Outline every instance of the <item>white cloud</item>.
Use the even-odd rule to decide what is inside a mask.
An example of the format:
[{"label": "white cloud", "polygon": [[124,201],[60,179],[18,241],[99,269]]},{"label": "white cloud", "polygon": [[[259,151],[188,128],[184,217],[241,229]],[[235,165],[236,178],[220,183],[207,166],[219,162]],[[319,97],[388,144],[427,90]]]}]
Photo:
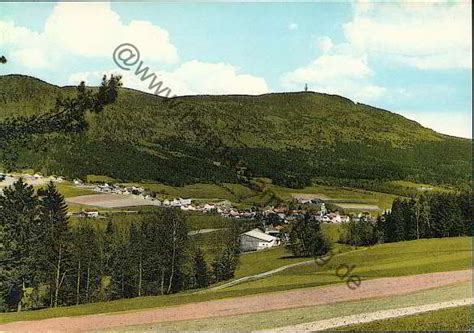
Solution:
[{"label": "white cloud", "polygon": [[297,30],[298,28],[298,24],[294,23],[290,23],[288,26],[288,30],[293,31]]},{"label": "white cloud", "polygon": [[463,112],[449,112],[431,113],[413,112],[403,111],[399,113],[408,118],[418,122],[425,127],[430,128],[438,132],[459,137],[472,138],[472,117],[470,114]]},{"label": "white cloud", "polygon": [[301,89],[305,83],[308,83],[310,90],[346,96],[359,102],[369,102],[381,96],[386,92],[385,88],[374,85],[369,82],[369,78],[373,75],[373,71],[368,66],[366,56],[354,56],[347,54],[338,54],[332,55],[326,54],[321,56],[308,65],[297,69],[282,76],[281,81],[282,85],[289,89]]},{"label": "white cloud", "polygon": [[37,48],[25,48],[14,52],[12,56],[13,58],[23,64],[24,66],[34,68],[39,68],[50,67],[53,63],[48,59],[48,55],[45,54],[44,50]]},{"label": "white cloud", "polygon": [[111,57],[114,48],[120,44],[126,42],[134,44],[148,60],[166,63],[174,63],[178,61],[177,50],[171,42],[167,31],[146,21],[131,21],[128,25],[121,22],[120,16],[112,10],[109,3],[78,3],[65,2],[57,4],[45,23],[44,30],[39,33],[9,22],[0,21],[0,45],[8,45],[13,49],[13,53],[19,56],[18,61],[22,64],[29,67],[46,67],[50,63],[71,54],[89,57]]},{"label": "white cloud", "polygon": [[472,41],[471,18],[471,5],[467,2],[450,3],[393,2],[389,3],[356,3],[352,21],[344,25],[344,31],[347,41],[355,51],[367,53],[371,55],[381,54],[391,60],[421,69],[471,68]]},{"label": "white cloud", "polygon": [[345,40],[336,44],[327,36],[317,39],[317,46],[324,54],[309,64],[281,76],[282,85],[286,88],[301,90],[306,82],[311,90],[343,95],[361,102],[372,102],[381,97],[387,98],[401,95],[396,91],[389,91],[385,88],[377,85],[371,81],[375,74],[369,65],[369,61],[375,61],[381,56],[383,60],[423,69],[434,69],[471,68],[471,34],[471,25],[470,6],[467,2],[449,3],[381,2],[359,1],[354,4],[354,12],[351,21],[343,25]]},{"label": "white cloud", "polygon": [[[212,94],[261,94],[270,92],[265,79],[247,74],[239,74],[238,69],[229,64],[219,63],[207,63],[194,60],[181,64],[175,71],[157,71],[150,67],[149,73],[155,72],[163,83],[161,90],[168,86],[171,90],[168,96],[181,95]],[[106,74],[122,74],[124,86],[150,93],[154,93],[155,89],[149,89],[152,79],[141,81],[139,76],[134,74],[136,67],[128,71],[109,70]],[[92,84],[98,83],[104,72],[85,72],[83,73],[76,73],[70,76],[69,80],[72,84],[76,84],[83,80]],[[164,93],[160,95],[166,95],[166,91]]]},{"label": "white cloud", "polygon": [[325,53],[329,52],[332,49],[333,45],[331,38],[325,36],[318,39],[317,44],[318,48]]}]

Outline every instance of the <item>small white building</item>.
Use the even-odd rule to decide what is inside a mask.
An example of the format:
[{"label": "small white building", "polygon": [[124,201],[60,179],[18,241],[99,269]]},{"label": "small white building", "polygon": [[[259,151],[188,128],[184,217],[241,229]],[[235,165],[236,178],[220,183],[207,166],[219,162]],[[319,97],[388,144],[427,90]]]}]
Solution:
[{"label": "small white building", "polygon": [[276,246],[280,245],[280,239],[276,237],[266,234],[258,229],[254,229],[240,235],[240,247],[242,252],[256,251]]},{"label": "small white building", "polygon": [[183,206],[187,206],[191,205],[192,201],[191,199],[184,199],[180,198],[179,201],[180,201],[180,205]]}]

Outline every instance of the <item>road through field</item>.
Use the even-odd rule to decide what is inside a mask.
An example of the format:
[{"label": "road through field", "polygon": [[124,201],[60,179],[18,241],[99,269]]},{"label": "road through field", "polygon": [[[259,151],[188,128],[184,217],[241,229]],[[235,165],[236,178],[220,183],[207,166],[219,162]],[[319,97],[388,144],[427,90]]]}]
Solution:
[{"label": "road through field", "polygon": [[259,331],[259,333],[277,333],[307,332],[324,331],[334,328],[357,324],[366,323],[374,321],[400,317],[423,313],[431,311],[473,304],[473,299],[470,298],[456,300],[438,303],[421,305],[373,312],[369,313],[363,313],[349,316],[339,317],[307,323],[282,327],[266,330]]},{"label": "road through field", "polygon": [[186,304],[175,306],[158,308],[135,312],[103,314],[72,317],[62,317],[37,321],[15,322],[0,326],[0,332],[73,332],[94,331],[102,329],[176,321],[218,317],[294,308],[374,298],[386,297],[395,295],[408,294],[418,291],[459,283],[472,280],[472,270],[442,272],[400,277],[382,278],[363,281],[359,288],[351,290],[344,284],[271,293]]}]

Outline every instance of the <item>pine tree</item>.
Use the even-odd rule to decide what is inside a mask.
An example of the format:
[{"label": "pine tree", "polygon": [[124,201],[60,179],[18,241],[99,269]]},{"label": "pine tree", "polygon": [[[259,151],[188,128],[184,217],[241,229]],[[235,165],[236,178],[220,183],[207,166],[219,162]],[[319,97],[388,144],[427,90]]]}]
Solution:
[{"label": "pine tree", "polygon": [[73,231],[73,266],[76,274],[75,289],[75,305],[84,302],[89,303],[97,286],[96,284],[99,279],[100,274],[99,270],[100,258],[98,240],[98,236],[88,221],[82,221]]},{"label": "pine tree", "polygon": [[194,255],[193,266],[195,286],[198,288],[204,288],[208,286],[209,284],[209,273],[206,261],[205,262],[204,254],[200,248],[196,248]]},{"label": "pine tree", "polygon": [[22,310],[22,299],[25,288],[33,286],[37,275],[36,265],[38,257],[37,245],[40,231],[39,224],[39,217],[38,200],[31,185],[27,185],[21,178],[11,186],[5,189],[0,197],[0,225],[2,240],[2,255],[1,259],[0,280],[2,284],[0,292],[4,293],[0,296],[8,305],[8,307],[13,307],[20,311]]},{"label": "pine tree", "polygon": [[139,297],[143,295],[144,268],[144,258],[146,247],[146,237],[143,223],[139,228],[133,223],[130,228],[130,256],[131,260],[130,264],[133,268],[132,269],[135,273],[136,288],[137,296]]},{"label": "pine tree", "polygon": [[57,307],[60,299],[60,292],[70,267],[72,250],[71,252],[72,235],[69,228],[69,219],[67,215],[67,206],[63,196],[59,193],[54,184],[50,182],[45,190],[39,191],[40,199],[40,209],[41,223],[44,233],[42,234],[40,248],[42,252],[42,260],[44,264],[44,271],[51,277],[52,301],[52,306]]},{"label": "pine tree", "polygon": [[292,225],[289,237],[289,243],[287,247],[290,249],[295,256],[301,256],[305,257],[314,256],[320,256],[325,254],[330,250],[331,246],[329,240],[325,237],[321,231],[320,223],[316,220],[310,218],[308,214],[301,220],[296,222]]}]

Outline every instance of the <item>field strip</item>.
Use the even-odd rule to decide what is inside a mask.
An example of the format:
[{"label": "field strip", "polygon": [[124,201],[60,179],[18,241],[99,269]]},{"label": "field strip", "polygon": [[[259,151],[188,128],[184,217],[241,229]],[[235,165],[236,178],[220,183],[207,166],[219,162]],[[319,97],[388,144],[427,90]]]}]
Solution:
[{"label": "field strip", "polygon": [[[201,293],[211,291],[219,290],[227,288],[243,283],[258,280],[275,274],[288,269],[300,266],[303,266],[312,264],[316,264],[315,259],[306,261],[292,264],[284,266],[268,271],[257,274],[256,275],[246,276],[220,285],[196,292],[197,293]],[[333,256],[332,258],[359,251],[367,250],[369,248],[363,248],[357,250],[341,253]]]},{"label": "field strip", "polygon": [[157,308],[133,312],[100,314],[72,317],[60,317],[34,321],[13,322],[8,324],[0,325],[0,332],[65,332],[94,331],[117,327],[134,326],[170,322],[223,317],[244,314],[251,314],[276,310],[291,309],[318,305],[333,304],[356,300],[365,300],[407,294],[439,287],[452,285],[463,282],[472,281],[472,270],[442,272],[408,276],[373,279],[364,281],[357,290],[350,290],[346,285],[341,284],[315,288],[311,288],[221,299]]},{"label": "field strip", "polygon": [[326,330],[338,327],[356,324],[360,324],[380,320],[412,315],[437,310],[473,304],[473,298],[465,298],[456,300],[438,303],[415,306],[373,312],[334,318],[313,322],[301,324],[282,327],[273,329],[258,331],[262,333],[279,332],[309,332]]},{"label": "field strip", "polygon": [[294,267],[302,266],[306,265],[315,264],[314,258],[313,260],[306,261],[292,264],[284,266],[268,271],[254,275],[248,276],[243,277],[226,283],[197,292],[197,293],[201,293],[206,292],[218,290],[231,287],[241,283],[252,281],[264,278],[266,277]]}]

